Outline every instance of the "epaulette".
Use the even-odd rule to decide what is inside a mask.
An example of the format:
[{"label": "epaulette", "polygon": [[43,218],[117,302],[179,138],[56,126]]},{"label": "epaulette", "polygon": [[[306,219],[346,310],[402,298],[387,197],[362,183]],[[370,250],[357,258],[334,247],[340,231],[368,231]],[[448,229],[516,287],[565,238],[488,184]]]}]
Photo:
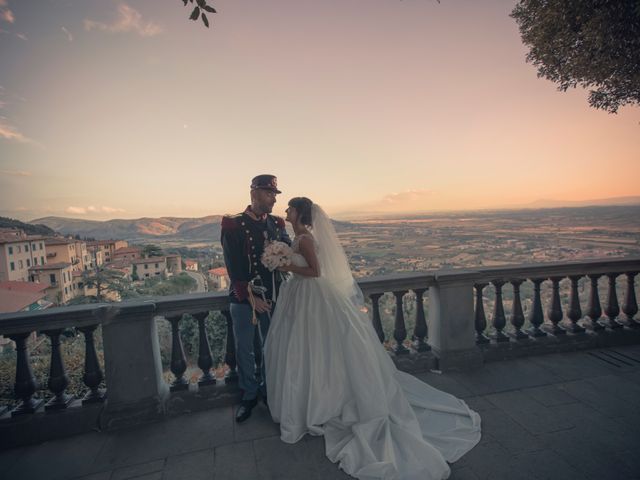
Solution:
[{"label": "epaulette", "polygon": [[222,219],[221,226],[222,230],[229,230],[238,228],[238,220],[241,216],[243,214],[238,214],[234,215],[224,215]]}]

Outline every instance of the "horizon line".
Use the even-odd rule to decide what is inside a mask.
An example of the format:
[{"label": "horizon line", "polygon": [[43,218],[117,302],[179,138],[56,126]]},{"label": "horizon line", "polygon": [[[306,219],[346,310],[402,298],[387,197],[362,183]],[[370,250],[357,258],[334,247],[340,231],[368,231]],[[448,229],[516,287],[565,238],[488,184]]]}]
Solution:
[{"label": "horizon line", "polygon": [[[589,204],[571,205],[571,203],[583,203],[580,201],[558,202],[558,205],[544,206],[515,206],[507,207],[503,206],[499,207],[465,208],[430,210],[408,210],[393,212],[375,210],[367,211],[348,210],[334,213],[331,217],[342,220],[355,219],[368,219],[423,215],[435,215],[464,213],[510,211],[543,210],[581,208],[628,207],[640,206],[640,196],[626,198],[638,198],[638,200],[632,203],[608,204]],[[71,220],[101,222],[118,221],[130,221],[148,219],[175,218],[184,219],[198,219],[217,216],[221,217],[228,214],[213,213],[200,216],[189,216],[169,215],[153,216],[145,215],[137,217],[127,218],[119,218],[101,219],[81,217],[70,217],[59,215],[51,215],[40,217],[25,221],[25,223],[31,223],[48,218],[58,218]]]}]

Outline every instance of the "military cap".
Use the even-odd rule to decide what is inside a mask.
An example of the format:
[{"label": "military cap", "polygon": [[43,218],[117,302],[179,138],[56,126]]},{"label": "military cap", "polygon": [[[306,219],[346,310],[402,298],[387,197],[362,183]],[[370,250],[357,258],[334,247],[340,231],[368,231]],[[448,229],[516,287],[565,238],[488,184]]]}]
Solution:
[{"label": "military cap", "polygon": [[252,179],[251,190],[259,189],[263,189],[272,191],[278,194],[282,193],[277,187],[277,179],[274,175],[264,174],[256,176]]}]

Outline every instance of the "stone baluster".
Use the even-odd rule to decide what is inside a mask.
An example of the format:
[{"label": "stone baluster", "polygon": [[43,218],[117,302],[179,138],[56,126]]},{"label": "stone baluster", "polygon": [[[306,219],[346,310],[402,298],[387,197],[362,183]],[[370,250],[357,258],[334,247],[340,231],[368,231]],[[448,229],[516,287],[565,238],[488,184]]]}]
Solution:
[{"label": "stone baluster", "polygon": [[617,273],[610,273],[612,274],[607,274],[609,286],[608,290],[607,303],[604,312],[607,318],[601,319],[600,323],[604,326],[615,330],[623,327],[623,325],[616,320],[620,312],[616,289],[616,279],[618,275]]},{"label": "stone baluster", "polygon": [[381,321],[379,306],[379,300],[382,295],[383,294],[379,293],[369,295],[372,303],[372,323],[375,330],[381,343],[384,343],[385,339]]},{"label": "stone baluster", "polygon": [[410,351],[405,347],[403,343],[407,336],[404,314],[403,303],[403,297],[408,291],[395,291],[393,293],[396,299],[396,307],[394,329],[393,333],[396,344],[393,350],[397,354],[406,354]]},{"label": "stone baluster", "polygon": [[590,293],[587,311],[587,315],[590,320],[588,327],[589,327],[594,331],[602,331],[604,328],[599,322],[602,312],[599,295],[598,286],[598,280],[601,275],[597,274],[590,274],[586,276],[590,279]]},{"label": "stone baluster", "polygon": [[559,283],[563,277],[550,277],[549,279],[552,283],[552,299],[550,307],[548,311],[548,316],[550,323],[545,325],[545,329],[550,333],[556,336],[566,334],[566,331],[558,325],[563,320],[563,314],[559,291]]},{"label": "stone baluster", "polygon": [[14,389],[16,398],[21,400],[20,404],[12,410],[12,416],[34,413],[39,406],[43,403],[43,399],[33,398],[33,395],[38,388],[38,384],[34,376],[30,363],[27,345],[27,341],[30,334],[28,333],[9,335],[16,345],[16,373]]},{"label": "stone baluster", "polygon": [[579,296],[578,287],[578,282],[582,276],[580,275],[569,276],[571,283],[570,304],[566,314],[570,321],[565,327],[568,332],[575,334],[585,333],[585,329],[577,323],[582,317],[582,313]]},{"label": "stone baluster", "polygon": [[489,338],[484,334],[487,324],[483,300],[483,289],[489,284],[485,283],[479,283],[474,285],[475,293],[475,316],[476,344],[486,344],[490,342]]},{"label": "stone baluster", "polygon": [[627,284],[624,303],[622,309],[626,317],[626,326],[633,328],[640,328],[640,323],[633,318],[638,311],[638,306],[636,297],[634,280],[638,272],[626,272]]},{"label": "stone baluster", "polygon": [[47,383],[48,389],[55,395],[45,406],[45,411],[58,410],[65,409],[74,398],[70,395],[66,394],[65,391],[69,384],[69,379],[66,373],[60,347],[60,336],[63,329],[47,330],[43,332],[49,337],[51,346],[51,352],[49,378]]},{"label": "stone baluster", "polygon": [[238,382],[237,364],[235,346],[235,337],[234,335],[232,318],[229,310],[224,310],[220,313],[226,318],[227,332],[224,362],[228,366],[228,370],[225,376],[225,384],[232,384]]},{"label": "stone baluster", "polygon": [[514,332],[509,335],[516,340],[522,340],[529,339],[528,335],[522,331],[525,319],[521,301],[520,290],[520,286],[524,280],[518,279],[513,279],[509,281],[513,287],[513,293],[514,297],[512,314],[510,320],[511,325],[514,327]]},{"label": "stone baluster", "polygon": [[534,285],[534,296],[531,310],[529,316],[529,321],[531,325],[527,332],[533,338],[545,337],[548,334],[539,327],[544,324],[544,315],[542,305],[540,289],[544,279],[540,278],[530,279]]},{"label": "stone baluster", "polygon": [[95,346],[94,333],[99,325],[92,325],[78,328],[83,333],[85,340],[85,361],[83,379],[84,384],[89,388],[89,392],[83,397],[82,403],[87,404],[103,402],[105,399],[105,393],[99,387],[104,377],[99,362]]},{"label": "stone baluster", "polygon": [[214,385],[216,381],[215,377],[210,370],[213,366],[213,360],[210,346],[206,330],[205,320],[209,315],[209,311],[195,313],[193,316],[198,322],[199,342],[198,367],[202,370],[202,374],[198,381],[198,386]]},{"label": "stone baluster", "polygon": [[175,378],[170,387],[170,391],[174,391],[187,390],[189,385],[188,381],[184,378],[184,374],[187,368],[187,363],[179,328],[179,324],[182,318],[182,315],[176,315],[174,316],[165,317],[171,323],[172,329],[172,347],[170,368]]},{"label": "stone baluster", "polygon": [[254,349],[255,369],[254,373],[256,378],[259,384],[262,380],[262,370],[263,354],[261,338],[261,334],[259,330],[259,325],[256,325],[254,332],[254,338],[253,345]]},{"label": "stone baluster", "polygon": [[503,333],[503,330],[506,325],[506,320],[502,296],[502,288],[505,282],[502,280],[495,280],[491,282],[495,288],[495,298],[494,309],[492,319],[492,324],[495,330],[492,336],[496,342],[500,343],[509,341],[509,337]]},{"label": "stone baluster", "polygon": [[423,295],[426,289],[414,289],[416,297],[416,320],[413,334],[414,342],[414,349],[418,352],[423,352],[431,350],[431,347],[425,342],[425,338],[428,338],[428,329],[424,313],[423,299]]}]

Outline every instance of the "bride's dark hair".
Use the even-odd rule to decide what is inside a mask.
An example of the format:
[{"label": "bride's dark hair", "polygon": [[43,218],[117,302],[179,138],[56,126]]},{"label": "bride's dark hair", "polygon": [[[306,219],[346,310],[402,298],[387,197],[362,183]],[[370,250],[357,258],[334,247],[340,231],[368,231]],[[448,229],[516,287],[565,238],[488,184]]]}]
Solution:
[{"label": "bride's dark hair", "polygon": [[312,223],[312,208],[313,202],[309,198],[305,197],[295,197],[290,199],[288,203],[289,206],[295,208],[299,216],[298,219],[303,225],[310,226]]}]

